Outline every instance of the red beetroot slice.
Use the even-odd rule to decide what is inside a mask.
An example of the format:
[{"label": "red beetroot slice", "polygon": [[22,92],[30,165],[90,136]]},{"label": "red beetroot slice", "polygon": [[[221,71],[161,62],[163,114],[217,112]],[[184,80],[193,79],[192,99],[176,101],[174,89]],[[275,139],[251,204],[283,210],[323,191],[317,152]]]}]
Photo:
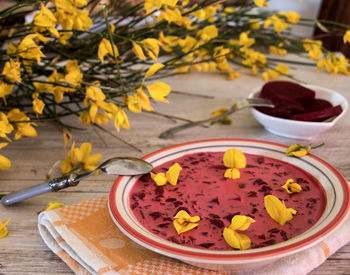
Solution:
[{"label": "red beetroot slice", "polygon": [[308,112],[312,112],[317,111],[324,109],[333,107],[333,106],[329,101],[322,99],[314,99],[306,108]]},{"label": "red beetroot slice", "polygon": [[304,106],[315,98],[315,91],[312,90],[293,82],[285,81],[270,81],[265,84],[262,88],[260,93],[260,97],[264,98],[275,99],[287,100],[302,104]]},{"label": "red beetroot slice", "polygon": [[336,105],[338,106],[327,108],[325,108],[321,110],[312,112],[305,113],[292,115],[292,116],[289,118],[293,120],[306,121],[311,121],[318,122],[323,121],[331,117],[339,115],[342,111],[342,107],[340,105]]},{"label": "red beetroot slice", "polygon": [[292,114],[302,113],[306,111],[303,106],[303,105],[297,102],[292,100],[286,99],[273,98],[272,101],[276,107],[272,108],[258,108],[260,111],[269,115],[284,118],[289,118]]}]

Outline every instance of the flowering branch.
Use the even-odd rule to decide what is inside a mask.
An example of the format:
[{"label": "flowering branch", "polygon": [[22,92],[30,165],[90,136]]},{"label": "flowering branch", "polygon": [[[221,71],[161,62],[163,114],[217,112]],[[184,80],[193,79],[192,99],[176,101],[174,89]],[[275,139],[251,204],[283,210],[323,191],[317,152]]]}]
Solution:
[{"label": "flowering branch", "polygon": [[[107,5],[101,5],[99,0],[29,1],[18,3],[0,12],[2,31],[0,35],[0,136],[5,142],[0,143],[2,149],[11,141],[25,137],[36,137],[36,123],[51,120],[67,131],[75,128],[62,122],[60,118],[70,115],[78,117],[83,126],[93,125],[102,131],[104,125],[112,123],[118,131],[131,129],[127,113],[132,112],[141,114],[146,112],[166,116],[153,110],[152,101],[166,102],[172,87],[158,79],[192,71],[216,71],[231,80],[241,76],[237,69],[243,67],[245,72],[269,80],[282,76],[292,77],[286,64],[300,64],[292,60],[282,60],[278,57],[291,53],[302,54],[307,53],[312,62],[301,62],[332,73],[350,74],[348,60],[342,55],[335,55],[324,48],[321,41],[301,38],[291,32],[290,26],[295,24],[319,27],[327,33],[343,34],[345,44],[350,42],[350,27],[340,23],[303,19],[294,11],[276,13],[270,10],[265,0],[244,1],[230,0],[205,0],[194,3],[183,0],[168,1],[150,0],[135,4],[124,1],[113,0]],[[8,24],[10,18],[23,15],[34,11],[32,20],[23,24]],[[10,160],[0,154],[0,169],[8,169],[11,165]],[[23,6],[29,11],[22,11]],[[258,12],[253,11],[258,7]]]}]

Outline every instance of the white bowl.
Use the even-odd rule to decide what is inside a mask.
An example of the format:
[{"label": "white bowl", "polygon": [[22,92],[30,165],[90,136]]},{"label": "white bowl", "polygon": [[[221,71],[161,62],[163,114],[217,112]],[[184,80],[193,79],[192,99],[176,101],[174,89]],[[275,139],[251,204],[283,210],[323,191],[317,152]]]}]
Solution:
[{"label": "white bowl", "polygon": [[[342,113],[330,121],[320,122],[316,122],[300,121],[281,118],[272,116],[261,112],[255,108],[251,108],[251,112],[258,122],[262,124],[268,131],[276,135],[283,136],[288,138],[301,139],[310,139],[314,136],[319,134],[327,130],[336,124],[339,119],[344,116],[346,112],[348,107],[348,103],[346,99],[340,94],[333,90],[327,88],[311,85],[304,85],[304,86],[313,90],[316,92],[316,98],[325,99],[332,103],[332,106],[341,105],[342,109]],[[248,97],[251,98],[258,97],[261,89],[261,87],[255,89]]]},{"label": "white bowl", "polygon": [[195,152],[223,152],[230,148],[235,147],[246,153],[261,155],[280,160],[292,164],[309,173],[319,181],[324,190],[326,197],[326,204],[325,209],[321,217],[311,228],[299,235],[286,241],[265,247],[238,251],[218,251],[206,249],[191,248],[168,241],[159,237],[146,229],[133,214],[130,205],[130,192],[140,176],[122,176],[117,179],[110,192],[109,203],[109,210],[112,218],[121,231],[137,243],[157,253],[174,258],[193,265],[219,271],[250,269],[259,267],[288,255],[296,253],[315,245],[336,229],[343,221],[349,210],[350,202],[350,187],[344,178],[336,169],[326,162],[311,154],[301,158],[289,157],[285,156],[286,146],[270,142],[250,140],[226,139],[217,140],[205,140],[186,143],[166,148],[147,155],[143,159],[152,163],[155,168],[164,163]]}]

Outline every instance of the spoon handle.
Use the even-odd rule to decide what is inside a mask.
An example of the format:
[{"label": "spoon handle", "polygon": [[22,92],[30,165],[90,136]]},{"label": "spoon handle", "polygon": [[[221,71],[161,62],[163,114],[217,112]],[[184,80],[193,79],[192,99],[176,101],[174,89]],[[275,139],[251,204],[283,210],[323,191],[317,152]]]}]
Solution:
[{"label": "spoon handle", "polygon": [[71,174],[69,175],[54,179],[46,183],[39,184],[22,190],[11,193],[10,194],[3,197],[2,197],[1,201],[3,205],[10,205],[23,200],[48,192],[56,191],[72,186],[76,185],[80,182],[75,180],[76,175],[75,174]]},{"label": "spoon handle", "polygon": [[48,183],[44,183],[42,184],[36,185],[10,194],[5,196],[1,199],[2,204],[5,205],[10,205],[23,200],[39,195],[45,193],[52,191],[51,187]]}]

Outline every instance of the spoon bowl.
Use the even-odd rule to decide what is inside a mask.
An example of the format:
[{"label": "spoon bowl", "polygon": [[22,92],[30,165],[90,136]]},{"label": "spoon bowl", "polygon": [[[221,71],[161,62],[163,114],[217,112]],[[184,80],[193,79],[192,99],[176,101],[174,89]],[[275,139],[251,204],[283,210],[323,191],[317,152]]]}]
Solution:
[{"label": "spoon bowl", "polygon": [[152,164],[149,163],[141,159],[130,157],[115,157],[117,158],[112,158],[108,160],[101,164],[100,169],[103,172],[107,174],[118,175],[128,176],[135,175],[139,175],[151,172],[153,168]]},{"label": "spoon bowl", "polygon": [[79,174],[74,178],[73,182],[77,183],[83,179],[95,173],[99,170],[107,174],[112,175],[119,175],[128,176],[139,175],[143,174],[148,173],[153,170],[153,166],[149,163],[141,159],[136,158],[132,157],[115,157],[105,161],[95,169],[89,173]]}]

